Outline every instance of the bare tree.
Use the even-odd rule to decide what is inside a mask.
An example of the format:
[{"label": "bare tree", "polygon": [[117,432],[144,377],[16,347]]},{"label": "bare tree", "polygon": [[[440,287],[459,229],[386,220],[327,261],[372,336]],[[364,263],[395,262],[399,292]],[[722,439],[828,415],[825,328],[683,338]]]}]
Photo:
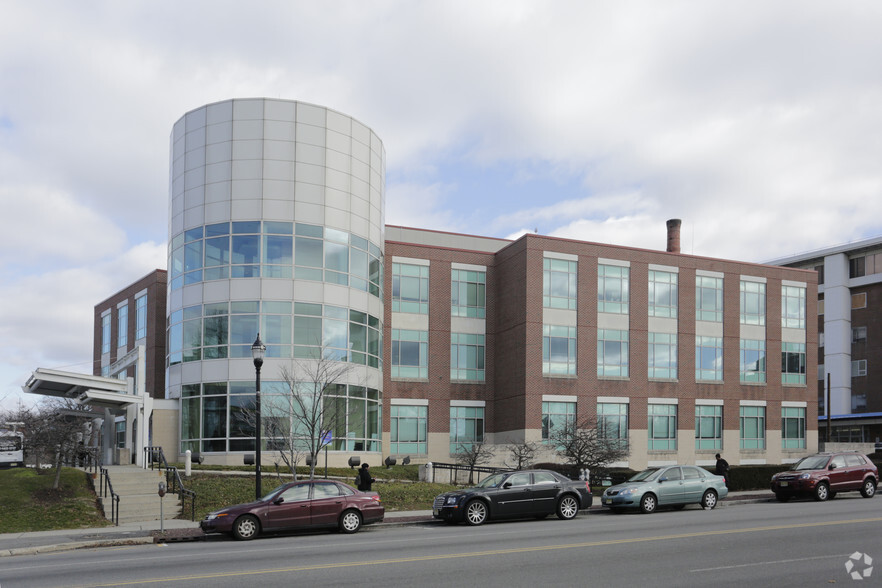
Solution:
[{"label": "bare tree", "polygon": [[[322,347],[316,358],[295,361],[291,367],[282,367],[279,374],[284,389],[275,393],[262,393],[261,435],[278,454],[279,458],[296,478],[296,468],[300,458],[306,456],[310,469],[310,479],[314,478],[319,453],[333,435],[345,432],[349,402],[344,381],[354,365],[338,358],[335,351]],[[240,420],[253,431],[257,420],[253,403],[241,410]]]},{"label": "bare tree", "polygon": [[540,449],[540,445],[534,442],[529,442],[525,441],[518,443],[510,441],[506,447],[509,452],[509,459],[505,461],[505,466],[518,470],[528,468],[533,462],[537,453]]},{"label": "bare tree", "polygon": [[346,428],[346,422],[348,402],[343,381],[352,368],[352,364],[337,360],[323,351],[321,357],[315,360],[297,362],[293,371],[283,367],[281,371],[281,377],[287,388],[285,397],[290,397],[293,410],[289,413],[292,420],[293,435],[297,440],[309,459],[310,479],[313,479],[319,453],[334,433],[341,434]]},{"label": "bare tree", "polygon": [[26,449],[34,458],[39,473],[42,458],[51,459],[55,469],[52,489],[57,489],[60,484],[61,467],[67,462],[73,461],[81,444],[84,440],[84,419],[92,416],[90,412],[70,399],[55,399],[28,409],[21,409],[15,416],[16,420],[24,423]]},{"label": "bare tree", "polygon": [[493,458],[493,454],[492,450],[482,442],[476,442],[474,443],[459,443],[454,457],[458,463],[469,467],[469,484],[474,484],[474,467],[489,463]]},{"label": "bare tree", "polygon": [[627,440],[609,437],[600,430],[596,419],[587,419],[579,423],[571,422],[560,428],[552,431],[549,436],[549,440],[556,448],[557,453],[569,464],[580,470],[584,469],[595,470],[602,469],[613,462],[624,460],[630,455],[630,451]]}]

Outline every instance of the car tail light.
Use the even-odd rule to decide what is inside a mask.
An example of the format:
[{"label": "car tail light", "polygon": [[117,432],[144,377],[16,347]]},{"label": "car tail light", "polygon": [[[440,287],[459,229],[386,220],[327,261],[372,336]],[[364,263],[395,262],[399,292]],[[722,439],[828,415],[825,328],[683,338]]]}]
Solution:
[{"label": "car tail light", "polygon": [[586,480],[585,483],[586,488],[589,493],[591,493],[591,490],[589,481]]},{"label": "car tail light", "polygon": [[370,496],[371,500],[378,502],[378,503],[381,502],[380,496],[378,495]]}]

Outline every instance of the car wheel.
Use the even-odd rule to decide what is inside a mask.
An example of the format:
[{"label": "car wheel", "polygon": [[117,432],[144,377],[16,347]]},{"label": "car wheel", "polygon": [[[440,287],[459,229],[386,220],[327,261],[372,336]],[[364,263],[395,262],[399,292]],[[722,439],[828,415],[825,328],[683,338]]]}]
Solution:
[{"label": "car wheel", "polygon": [[815,489],[815,500],[820,501],[825,501],[829,499],[830,490],[827,484],[822,482],[817,485]]},{"label": "car wheel", "polygon": [[702,508],[709,510],[713,509],[717,505],[718,499],[716,492],[712,490],[707,490],[702,498],[701,502]]},{"label": "car wheel", "polygon": [[640,503],[640,507],[641,511],[645,514],[649,514],[655,511],[657,506],[657,500],[654,494],[645,494],[641,499]]},{"label": "car wheel", "polygon": [[487,520],[488,512],[486,504],[480,500],[475,499],[471,501],[466,505],[465,512],[465,519],[468,524],[474,526],[481,525]]},{"label": "car wheel", "polygon": [[557,515],[560,520],[571,520],[577,516],[579,508],[579,504],[576,498],[571,495],[565,495],[558,501],[557,508]]},{"label": "car wheel", "polygon": [[258,519],[252,515],[245,515],[238,518],[233,525],[233,536],[238,540],[250,540],[258,536],[260,529],[260,525]]},{"label": "car wheel", "polygon": [[861,495],[866,498],[870,498],[874,496],[876,491],[876,482],[872,479],[867,479],[864,483],[861,490]]},{"label": "car wheel", "polygon": [[777,501],[784,503],[789,501],[791,497],[788,495],[779,493],[775,495]]},{"label": "car wheel", "polygon": [[342,533],[351,534],[357,532],[362,525],[362,518],[360,513],[355,510],[346,510],[341,516],[339,522],[339,529]]}]

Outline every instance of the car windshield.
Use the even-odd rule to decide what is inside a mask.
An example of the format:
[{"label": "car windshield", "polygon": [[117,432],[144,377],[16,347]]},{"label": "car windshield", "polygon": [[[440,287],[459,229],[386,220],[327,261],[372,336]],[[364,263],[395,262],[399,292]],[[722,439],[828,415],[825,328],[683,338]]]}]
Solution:
[{"label": "car windshield", "polygon": [[478,488],[495,488],[499,486],[502,482],[509,474],[507,473],[498,473],[500,474],[495,474],[485,479],[476,486]]},{"label": "car windshield", "polygon": [[259,500],[263,501],[268,501],[270,500],[284,488],[285,484],[284,484],[277,487],[268,493]]},{"label": "car windshield", "polygon": [[656,478],[661,470],[656,468],[651,468],[642,471],[632,477],[627,481],[632,482],[652,481]]},{"label": "car windshield", "polygon": [[830,456],[811,456],[803,459],[794,467],[794,470],[812,470],[824,468]]}]

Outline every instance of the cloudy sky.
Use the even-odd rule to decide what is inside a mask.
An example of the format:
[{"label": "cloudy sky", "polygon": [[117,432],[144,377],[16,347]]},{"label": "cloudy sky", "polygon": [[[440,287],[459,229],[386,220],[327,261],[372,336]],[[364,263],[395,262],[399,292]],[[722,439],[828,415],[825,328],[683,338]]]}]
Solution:
[{"label": "cloudy sky", "polygon": [[761,261],[882,234],[882,3],[874,1],[636,2],[479,0],[459,1],[84,1],[8,0],[0,24],[0,409],[33,400],[17,392],[35,367],[91,372],[93,305],[150,271],[166,266],[169,135],[174,122],[193,107],[233,97],[281,97],[316,103],[353,115],[379,133],[387,152],[387,223],[511,238],[527,232],[663,250],[666,218],[683,218],[682,251],[705,256]]}]

